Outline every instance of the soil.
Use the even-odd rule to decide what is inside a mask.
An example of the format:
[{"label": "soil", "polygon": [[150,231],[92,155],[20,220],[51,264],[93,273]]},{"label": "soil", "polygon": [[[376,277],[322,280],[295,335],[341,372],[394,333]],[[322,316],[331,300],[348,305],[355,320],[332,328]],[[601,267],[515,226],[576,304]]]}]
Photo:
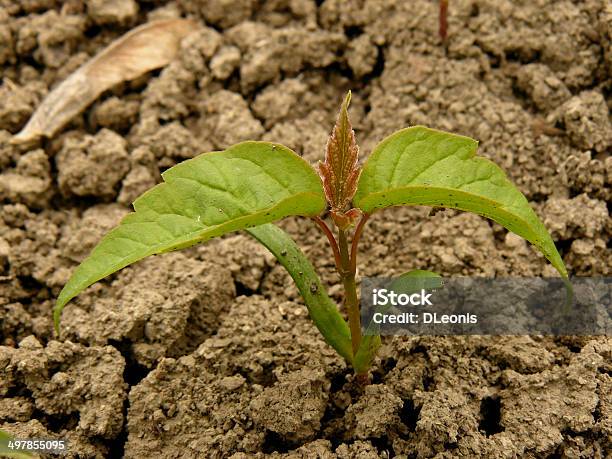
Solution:
[{"label": "soil", "polygon": [[[436,1],[242,0],[110,1],[88,0],[0,0],[0,428],[19,437],[69,439],[71,457],[229,457],[346,458],[549,457],[588,458],[612,456],[612,339],[608,337],[438,337],[386,338],[372,370],[373,384],[360,390],[349,369],[318,334],[286,272],[264,248],[242,233],[141,262],[89,288],[64,310],[62,342],[54,339],[50,310],[60,289],[98,240],[130,210],[130,201],[160,180],[160,173],[183,159],[251,138],[284,143],[313,163],[322,157],[327,136],[345,91],[353,89],[351,114],[363,158],[385,136],[404,126],[422,124],[478,138],[480,154],[501,165],[530,201],[551,232],[571,275],[611,276],[612,92],[612,10],[606,0],[517,2],[490,0],[450,1],[448,40],[440,42]],[[372,217],[361,244],[359,275],[393,275],[415,268],[434,270],[446,276],[502,276],[555,275],[542,256],[502,227],[472,214],[416,208],[393,208]],[[114,39],[146,20],[182,16],[198,19],[202,30],[184,40],[178,57],[166,67],[108,91],[55,138],[19,148],[8,143],[50,89]],[[341,293],[326,241],[309,221],[295,218],[281,223],[312,259],[335,300]]]}]

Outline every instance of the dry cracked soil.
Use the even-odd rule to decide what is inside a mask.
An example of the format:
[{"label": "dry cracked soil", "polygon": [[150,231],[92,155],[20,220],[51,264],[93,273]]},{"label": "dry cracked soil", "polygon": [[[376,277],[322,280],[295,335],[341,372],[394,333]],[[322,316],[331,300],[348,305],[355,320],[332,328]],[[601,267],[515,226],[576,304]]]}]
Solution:
[{"label": "dry cracked soil", "polygon": [[[251,138],[285,143],[313,164],[321,155],[343,93],[353,90],[351,114],[363,158],[382,137],[408,125],[422,124],[479,139],[479,153],[500,165],[532,203],[552,235],[572,276],[610,276],[611,268],[612,98],[612,6],[605,0],[565,1],[451,0],[448,40],[440,42],[436,1],[368,0],[141,0],[0,0],[0,428],[22,438],[69,439],[69,457],[338,458],[516,458],[603,458],[612,456],[612,340],[608,337],[479,336],[386,338],[373,369],[371,386],[356,387],[349,368],[319,336],[286,272],[265,249],[244,234],[234,234],[190,249],[144,260],[89,288],[65,309],[61,342],[52,334],[51,307],[62,285],[99,239],[129,211],[132,200],[160,180],[160,172],[185,159]],[[371,218],[361,245],[360,276],[393,275],[415,268],[432,269],[446,276],[547,276],[555,272],[527,243],[486,219],[450,210],[430,215],[428,207],[390,209]],[[54,138],[23,147],[9,144],[48,91],[113,40],[145,21],[175,17],[195,18],[200,30],[183,41],[178,56],[168,66],[106,92]],[[281,223],[311,258],[336,301],[341,294],[326,241],[310,221],[296,218]]]}]

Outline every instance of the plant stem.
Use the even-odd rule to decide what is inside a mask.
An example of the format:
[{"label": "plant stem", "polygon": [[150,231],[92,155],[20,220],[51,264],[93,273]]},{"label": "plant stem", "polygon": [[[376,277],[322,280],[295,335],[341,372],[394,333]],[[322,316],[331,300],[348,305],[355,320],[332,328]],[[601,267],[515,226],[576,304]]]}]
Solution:
[{"label": "plant stem", "polygon": [[[344,289],[344,304],[348,314],[353,358],[357,355],[362,339],[361,329],[360,306],[357,294],[356,279],[356,268],[357,248],[359,240],[366,222],[370,215],[364,214],[355,229],[351,243],[350,250],[346,230],[338,228],[338,239],[335,238],[328,225],[319,217],[312,218],[320,227],[328,239],[333,250],[336,263],[336,267],[342,281]],[[369,383],[369,379],[367,370],[360,373],[356,372],[356,377],[359,384],[362,385]]]},{"label": "plant stem", "polygon": [[439,5],[439,35],[442,41],[445,42],[447,37],[447,30],[448,24],[447,20],[448,10],[448,0],[440,0]]},{"label": "plant stem", "polygon": [[346,230],[338,229],[338,243],[340,255],[341,266],[339,272],[344,287],[345,299],[345,304],[349,318],[349,326],[351,333],[351,337],[353,352],[355,356],[361,342],[361,329],[359,303],[357,295],[355,276],[356,272],[352,266],[347,237]]},{"label": "plant stem", "polygon": [[317,216],[312,218],[319,226],[322,230],[326,236],[332,248],[335,260],[336,268],[339,272],[341,269],[341,260],[338,245],[334,236],[332,232],[324,220]]},{"label": "plant stem", "polygon": [[351,248],[350,261],[351,259],[351,268],[356,274],[356,264],[358,243],[360,239],[365,224],[370,216],[370,214],[364,213],[356,228],[352,239]]}]

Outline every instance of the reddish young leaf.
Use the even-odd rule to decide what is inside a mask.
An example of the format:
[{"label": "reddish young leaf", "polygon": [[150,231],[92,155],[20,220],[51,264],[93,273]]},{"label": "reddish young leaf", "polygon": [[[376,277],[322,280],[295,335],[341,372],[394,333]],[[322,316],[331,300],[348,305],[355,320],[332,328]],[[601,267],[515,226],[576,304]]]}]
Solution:
[{"label": "reddish young leaf", "polygon": [[342,215],[351,201],[356,191],[357,184],[361,169],[357,165],[359,150],[355,139],[355,135],[350,122],[347,111],[351,97],[351,92],[349,91],[342,105],[335,125],[326,145],[325,162],[319,162],[319,170],[327,200],[332,210],[332,215]]}]

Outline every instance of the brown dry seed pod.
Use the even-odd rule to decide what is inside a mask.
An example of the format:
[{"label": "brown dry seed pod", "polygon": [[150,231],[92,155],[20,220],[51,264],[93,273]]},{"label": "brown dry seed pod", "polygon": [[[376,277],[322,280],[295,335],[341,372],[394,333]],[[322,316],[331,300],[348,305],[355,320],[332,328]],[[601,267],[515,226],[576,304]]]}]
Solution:
[{"label": "brown dry seed pod", "polygon": [[93,58],[74,72],[47,95],[23,129],[10,140],[15,144],[29,142],[43,136],[52,137],[74,117],[80,113],[102,93],[120,82],[132,80],[149,71],[166,65],[176,56],[182,39],[196,29],[197,25],[194,21],[183,19],[172,19],[155,21],[137,27],[112,43]]}]

